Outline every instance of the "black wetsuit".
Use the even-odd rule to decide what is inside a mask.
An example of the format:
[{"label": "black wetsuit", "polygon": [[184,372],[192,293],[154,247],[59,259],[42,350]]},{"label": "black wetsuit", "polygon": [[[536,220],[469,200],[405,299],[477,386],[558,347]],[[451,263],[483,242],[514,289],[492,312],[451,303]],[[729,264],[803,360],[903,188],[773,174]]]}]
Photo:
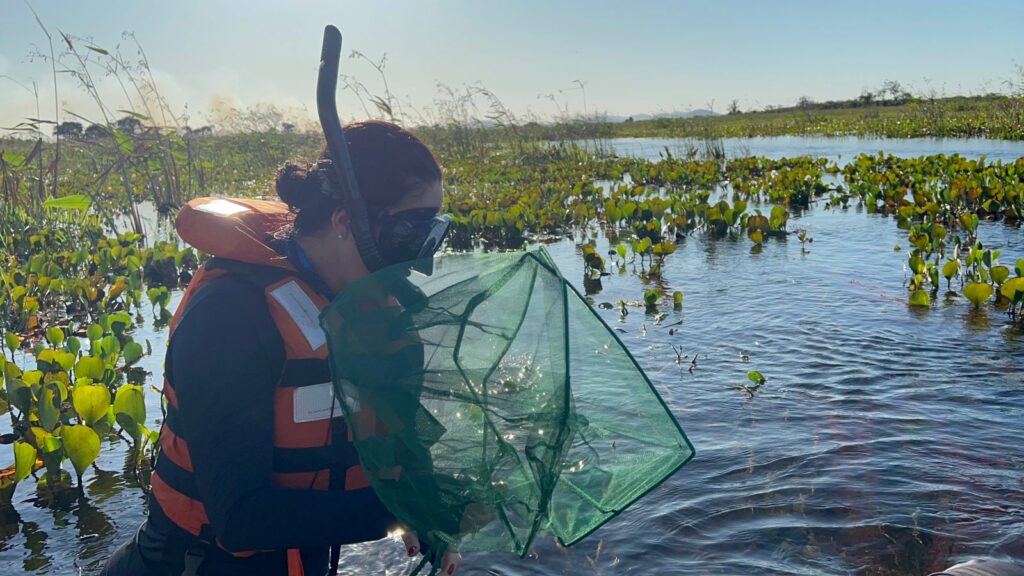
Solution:
[{"label": "black wetsuit", "polygon": [[205,556],[198,574],[261,576],[287,574],[286,549],[301,548],[306,576],[321,576],[328,571],[329,546],[382,538],[395,521],[371,491],[325,491],[278,488],[271,483],[273,448],[274,391],[285,360],[284,344],[270,314],[263,292],[255,285],[230,274],[210,282],[192,296],[172,338],[166,355],[165,370],[178,399],[175,430],[188,444],[198,490],[215,537],[227,551],[270,550],[246,559],[232,556],[219,547],[206,545],[170,521],[153,497],[149,499],[149,517],[133,540],[117,551],[104,572],[107,576],[181,575],[187,549],[199,547]]}]

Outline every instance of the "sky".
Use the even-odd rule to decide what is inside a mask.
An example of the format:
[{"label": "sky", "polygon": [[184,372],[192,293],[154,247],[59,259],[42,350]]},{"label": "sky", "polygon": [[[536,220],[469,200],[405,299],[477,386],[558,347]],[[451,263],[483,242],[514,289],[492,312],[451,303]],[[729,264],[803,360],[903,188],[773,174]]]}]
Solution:
[{"label": "sky", "polygon": [[[712,107],[721,113],[734,98],[742,111],[792,103],[804,95],[814,100],[851,98],[892,78],[916,92],[947,95],[1006,90],[1006,80],[1022,80],[1015,66],[1024,63],[1024,1],[778,0],[607,1],[603,0],[243,0],[101,0],[32,0],[32,5],[55,38],[58,55],[63,49],[57,30],[136,59],[136,49],[122,34],[131,31],[146,52],[159,90],[179,115],[187,109],[193,127],[217,121],[223,109],[273,105],[298,119],[315,117],[314,89],[323,25],[333,23],[343,31],[345,55],[355,50],[376,61],[386,54],[385,76],[394,98],[412,120],[437,118],[443,85],[460,92],[473,85],[486,88],[520,119],[549,119],[559,114],[600,113],[625,116]],[[53,80],[48,63],[28,57],[33,50],[49,51],[45,37],[24,0],[0,0],[0,126],[10,126],[37,112],[31,81],[37,82],[42,116],[70,120],[69,111],[94,120],[98,109],[70,74],[58,74],[59,112],[54,113]],[[374,94],[383,94],[381,78],[365,59],[343,59],[341,72],[355,77]],[[96,70],[99,94],[112,110],[130,108],[116,80]],[[366,116],[351,91],[338,95],[343,118]]]}]

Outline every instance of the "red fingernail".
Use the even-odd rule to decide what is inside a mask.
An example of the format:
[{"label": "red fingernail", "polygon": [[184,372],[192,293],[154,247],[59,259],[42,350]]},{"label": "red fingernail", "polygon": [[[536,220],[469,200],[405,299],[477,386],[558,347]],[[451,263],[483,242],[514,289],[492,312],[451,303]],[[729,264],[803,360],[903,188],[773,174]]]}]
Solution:
[{"label": "red fingernail", "polygon": [[456,565],[452,564],[448,566],[447,573],[450,575],[454,573],[455,566]]},{"label": "red fingernail", "polygon": [[408,554],[410,557],[415,555],[416,553],[416,548],[414,547],[409,547],[408,550]]}]

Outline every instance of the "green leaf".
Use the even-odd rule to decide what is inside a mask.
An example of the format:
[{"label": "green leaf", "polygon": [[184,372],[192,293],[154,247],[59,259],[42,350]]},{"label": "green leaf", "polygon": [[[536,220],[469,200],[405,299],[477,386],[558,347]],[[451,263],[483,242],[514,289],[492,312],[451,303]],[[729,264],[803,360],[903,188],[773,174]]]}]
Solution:
[{"label": "green leaf", "polygon": [[151,304],[155,307],[159,306],[161,309],[165,309],[169,302],[170,298],[170,294],[167,287],[162,287],[156,288],[150,288],[147,292],[147,296]]},{"label": "green leaf", "polygon": [[625,259],[628,249],[625,243],[621,243],[617,245],[616,250],[620,258]]},{"label": "green leaf", "polygon": [[62,426],[61,435],[66,453],[80,479],[84,472],[98,457],[100,450],[100,437],[93,429],[83,425],[73,425],[69,426]]},{"label": "green leaf", "polygon": [[958,273],[960,268],[960,264],[959,260],[953,260],[945,263],[942,268],[942,273],[945,278],[949,280]]},{"label": "green leaf", "polygon": [[76,378],[88,378],[94,381],[102,380],[105,374],[106,367],[102,359],[91,356],[87,356],[82,358],[75,364],[75,374]]},{"label": "green leaf", "polygon": [[1017,260],[1015,264],[1015,272],[1018,277],[1024,277],[1024,258]]},{"label": "green leaf", "polygon": [[656,305],[659,299],[660,295],[658,291],[654,289],[649,289],[644,292],[644,301],[647,306],[652,306]]},{"label": "green leaf", "polygon": [[66,374],[61,372],[47,374],[44,386],[54,387],[56,396],[58,409],[68,399],[68,386],[70,383]]},{"label": "green leaf", "polygon": [[54,347],[60,346],[65,341],[65,333],[60,327],[50,327],[45,332],[47,341]]},{"label": "green leaf", "polygon": [[27,385],[31,386],[35,386],[39,385],[42,380],[43,376],[43,372],[39,370],[32,370],[30,371],[26,371],[23,375],[22,373],[22,378]]},{"label": "green leaf", "polygon": [[40,423],[45,430],[49,431],[53,431],[60,420],[60,412],[57,399],[52,386],[47,386],[42,389],[38,402],[37,411]]},{"label": "green leaf", "polygon": [[915,274],[920,274],[924,270],[925,264],[924,260],[919,256],[915,254],[909,257],[909,267],[911,271]]},{"label": "green leaf", "polygon": [[49,372],[56,370],[58,367],[55,357],[55,351],[52,349],[45,349],[40,351],[36,356],[37,367],[40,371]]},{"label": "green leaf", "polygon": [[6,344],[7,349],[13,353],[15,351],[19,348],[21,341],[20,336],[11,332],[7,332],[4,336],[5,346]]},{"label": "green leaf", "polygon": [[81,348],[81,341],[76,337],[72,336],[67,339],[66,344],[66,348],[71,354],[76,355],[80,352]]},{"label": "green leaf", "polygon": [[88,383],[88,379],[83,379],[73,388],[73,407],[82,420],[87,424],[91,426],[100,420],[106,417],[111,406],[111,396],[109,390],[106,386]]},{"label": "green leaf", "polygon": [[992,279],[997,285],[1001,285],[1009,276],[1010,272],[1007,266],[998,265],[991,268],[991,275]]},{"label": "green leaf", "polygon": [[763,385],[766,381],[766,378],[758,371],[750,371],[747,376],[750,381],[759,386]]},{"label": "green leaf", "polygon": [[101,348],[105,357],[116,355],[121,352],[121,346],[120,342],[116,336],[111,335],[104,338],[101,343]]},{"label": "green leaf", "polygon": [[144,400],[144,392],[142,386],[130,384],[124,384],[116,392],[113,408],[115,418],[125,431],[129,433],[137,443],[143,432],[146,415],[146,410]]},{"label": "green leaf", "polygon": [[930,297],[927,291],[919,289],[910,294],[909,303],[912,306],[929,307],[931,303]]},{"label": "green leaf", "polygon": [[54,355],[54,360],[64,372],[70,371],[74,367],[76,355],[70,352],[58,351]]},{"label": "green leaf", "polygon": [[52,454],[60,450],[63,445],[62,440],[58,437],[52,435],[43,436],[42,449],[43,454]]},{"label": "green leaf", "polygon": [[993,287],[989,283],[973,282],[964,287],[963,292],[964,296],[968,298],[976,307],[980,307],[989,297],[991,297],[994,291]]},{"label": "green leaf", "polygon": [[123,334],[125,330],[132,326],[132,317],[127,313],[123,312],[119,312],[109,316],[109,326],[111,331],[114,335],[119,336]]},{"label": "green leaf", "polygon": [[789,216],[785,208],[779,205],[775,205],[771,210],[769,220],[769,225],[772,230],[780,230],[784,228]]},{"label": "green leaf", "polygon": [[15,466],[15,482],[20,482],[29,476],[32,472],[35,466],[37,451],[33,445],[27,442],[17,441],[14,444]]},{"label": "green leaf", "polygon": [[87,211],[91,205],[91,199],[84,195],[71,195],[63,197],[47,199],[43,203],[43,207],[49,209],[83,211]]},{"label": "green leaf", "polygon": [[103,328],[98,324],[93,323],[88,326],[87,331],[87,336],[90,341],[94,341],[99,340],[103,336],[104,332]]},{"label": "green leaf", "polygon": [[1000,293],[1011,302],[1015,302],[1017,297],[1024,294],[1024,277],[1019,276],[1005,282],[1000,288]]},{"label": "green leaf", "polygon": [[33,399],[32,392],[29,386],[20,378],[7,376],[5,384],[7,392],[7,398],[10,405],[18,409],[22,415],[27,415],[31,410]]},{"label": "green leaf", "polygon": [[24,155],[17,154],[10,152],[0,152],[0,158],[2,158],[3,162],[17,166],[21,165],[25,159]]},{"label": "green leaf", "polygon": [[125,345],[123,352],[124,361],[127,366],[130,366],[136,363],[143,355],[144,350],[139,343],[132,341]]},{"label": "green leaf", "polygon": [[673,294],[673,300],[674,307],[677,311],[682,308],[684,296],[683,292],[677,290]]}]

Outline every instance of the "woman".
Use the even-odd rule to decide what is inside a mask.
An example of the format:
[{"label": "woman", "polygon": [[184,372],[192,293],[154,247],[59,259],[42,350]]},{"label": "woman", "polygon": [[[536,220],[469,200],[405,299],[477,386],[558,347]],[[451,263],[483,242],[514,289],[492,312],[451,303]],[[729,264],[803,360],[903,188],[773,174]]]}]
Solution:
[{"label": "woman", "polygon": [[[149,516],[133,540],[114,553],[104,573],[110,576],[183,574],[320,576],[329,572],[331,546],[380,539],[398,525],[365,481],[332,388],[324,336],[317,322],[319,311],[347,284],[369,273],[353,238],[351,217],[339,197],[333,169],[325,153],[317,164],[305,167],[289,163],[278,173],[277,192],[283,202],[203,198],[189,203],[179,214],[177,228],[184,241],[213,256],[194,277],[174,317],[165,365],[167,416],[160,433],[160,452],[153,471]],[[415,241],[426,236],[443,200],[440,169],[428,149],[410,133],[388,122],[364,122],[345,128],[351,161],[381,256],[388,265],[417,258]],[[416,535],[405,535],[409,556],[420,552]],[[458,557],[448,555],[441,571],[452,574]]]}]

